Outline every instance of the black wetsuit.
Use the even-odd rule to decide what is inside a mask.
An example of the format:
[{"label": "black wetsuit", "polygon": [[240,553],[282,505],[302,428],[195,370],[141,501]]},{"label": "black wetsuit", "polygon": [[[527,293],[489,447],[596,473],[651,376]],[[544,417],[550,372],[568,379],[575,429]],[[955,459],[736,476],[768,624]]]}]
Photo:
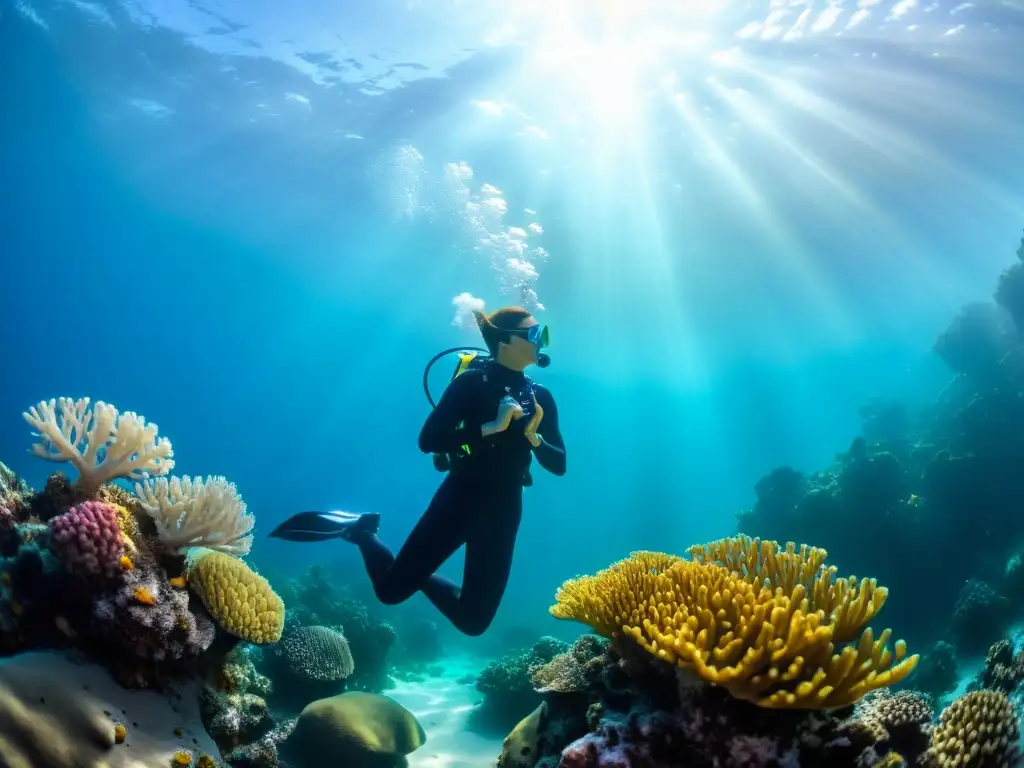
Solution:
[{"label": "black wetsuit", "polygon": [[[422,428],[418,445],[424,453],[453,453],[451,470],[396,557],[374,534],[357,541],[377,596],[384,604],[402,603],[420,589],[457,629],[469,635],[481,635],[493,621],[507,584],[522,511],[523,481],[534,454],[543,468],[559,476],[566,472],[566,456],[554,400],[549,390],[528,380],[526,376],[492,361],[485,366],[462,373],[449,386]],[[495,419],[501,399],[508,396],[514,397],[524,410],[524,418],[513,420],[506,431],[483,438],[480,426]],[[467,546],[462,588],[435,572],[463,543]],[[542,437],[542,443],[534,449],[523,432],[534,411],[533,394],[544,412],[536,433]],[[468,453],[456,455],[462,446],[468,446]]]}]

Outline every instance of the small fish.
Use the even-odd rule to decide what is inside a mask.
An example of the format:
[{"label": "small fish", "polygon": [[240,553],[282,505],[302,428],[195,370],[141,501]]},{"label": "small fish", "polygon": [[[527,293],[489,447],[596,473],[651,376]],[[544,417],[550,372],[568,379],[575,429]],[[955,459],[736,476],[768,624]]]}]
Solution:
[{"label": "small fish", "polygon": [[322,541],[338,538],[348,539],[354,532],[376,533],[379,522],[379,514],[361,514],[342,511],[331,511],[325,512],[307,511],[295,514],[271,532],[269,537],[299,542],[311,542]]},{"label": "small fish", "polygon": [[910,494],[907,502],[908,506],[918,506],[920,502],[920,497],[916,494]]}]

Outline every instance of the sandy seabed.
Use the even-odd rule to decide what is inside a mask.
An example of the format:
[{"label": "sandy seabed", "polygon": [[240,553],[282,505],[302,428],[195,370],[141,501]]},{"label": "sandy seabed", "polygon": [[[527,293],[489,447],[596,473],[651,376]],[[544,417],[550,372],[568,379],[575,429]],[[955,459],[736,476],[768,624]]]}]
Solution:
[{"label": "sandy seabed", "polygon": [[421,682],[397,682],[397,687],[385,692],[412,712],[418,719],[428,736],[425,745],[409,756],[410,768],[493,768],[501,751],[501,739],[477,734],[469,729],[468,722],[472,710],[482,697],[473,685],[458,681],[469,676],[475,678],[482,668],[478,660],[453,658],[445,660],[443,676],[427,677]]}]

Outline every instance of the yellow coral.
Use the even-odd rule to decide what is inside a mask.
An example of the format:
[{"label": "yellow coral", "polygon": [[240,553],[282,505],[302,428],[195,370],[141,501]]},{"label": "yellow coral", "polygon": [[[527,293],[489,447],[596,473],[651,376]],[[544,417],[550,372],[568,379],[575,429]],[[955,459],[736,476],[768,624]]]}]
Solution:
[{"label": "yellow coral", "polygon": [[[824,566],[825,550],[789,543],[784,551],[775,543],[740,536],[689,549],[692,561],[657,552],[637,552],[597,574],[567,581],[558,591],[552,616],[584,622],[606,637],[622,632],[657,658],[697,673],[703,679],[726,688],[733,696],[770,708],[834,708],[854,703],[870,691],[900,682],[914,670],[919,656],[906,657],[906,644],[899,640],[891,652],[887,646],[891,630],[885,629],[876,640],[871,629],[861,629],[883,607],[887,593],[872,580],[835,579],[835,568]],[[837,650],[835,644],[858,637],[860,641]]]},{"label": "yellow coral", "polygon": [[193,759],[192,755],[190,752],[183,750],[179,750],[175,754],[172,760],[172,765],[183,767],[192,765]]},{"label": "yellow coral", "polygon": [[191,554],[188,569],[188,583],[199,596],[214,619],[227,631],[253,644],[268,644],[276,642],[281,638],[284,624],[285,610],[283,601],[273,590],[268,582],[249,568],[243,560],[217,551],[201,550]]}]

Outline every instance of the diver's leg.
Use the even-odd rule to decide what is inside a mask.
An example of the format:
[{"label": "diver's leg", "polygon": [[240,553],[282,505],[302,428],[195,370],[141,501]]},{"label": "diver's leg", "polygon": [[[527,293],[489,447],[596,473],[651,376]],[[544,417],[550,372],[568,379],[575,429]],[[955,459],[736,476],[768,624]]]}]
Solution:
[{"label": "diver's leg", "polygon": [[469,636],[478,636],[484,633],[495,617],[506,589],[511,569],[515,545],[522,514],[522,489],[517,487],[498,497],[486,501],[474,500],[478,510],[467,541],[462,590],[436,574],[422,590],[456,628]]},{"label": "diver's leg", "polygon": [[391,605],[403,602],[425,587],[432,575],[466,540],[467,533],[459,489],[447,478],[439,488],[427,509],[404,543],[397,556],[374,534],[359,537],[355,540],[363,557],[366,569],[380,602]]}]

